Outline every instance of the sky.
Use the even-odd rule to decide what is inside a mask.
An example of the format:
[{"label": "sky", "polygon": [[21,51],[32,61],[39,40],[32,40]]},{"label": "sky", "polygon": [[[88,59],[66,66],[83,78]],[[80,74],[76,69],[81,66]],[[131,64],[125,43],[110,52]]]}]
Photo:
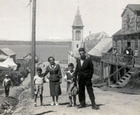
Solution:
[{"label": "sky", "polygon": [[[122,20],[121,15],[128,3],[129,4],[140,4],[140,0],[37,0],[37,4],[36,35],[36,39],[37,41],[46,40],[71,40],[72,38],[72,26],[77,11],[78,5],[79,7],[81,16],[84,26],[84,38],[89,35],[89,32],[94,33],[102,32],[102,31],[106,32],[109,36],[111,36],[121,28]],[[31,39],[31,5],[28,6],[30,0],[0,0],[0,40],[19,40],[30,41]]]}]

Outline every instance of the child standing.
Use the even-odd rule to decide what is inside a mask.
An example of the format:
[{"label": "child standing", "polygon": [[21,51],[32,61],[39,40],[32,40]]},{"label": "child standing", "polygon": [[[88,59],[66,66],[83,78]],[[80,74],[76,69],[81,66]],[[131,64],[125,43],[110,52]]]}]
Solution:
[{"label": "child standing", "polygon": [[73,97],[74,106],[76,106],[76,95],[72,95],[72,91],[74,87],[74,69],[73,71],[74,67],[73,63],[69,63],[68,66],[68,70],[65,75],[64,79],[66,80],[67,84],[67,92],[69,96],[69,100],[70,102],[68,106],[68,107],[72,107],[72,99]]},{"label": "child standing", "polygon": [[43,90],[44,76],[42,74],[42,69],[41,68],[37,68],[37,74],[38,75],[34,76],[34,86],[35,94],[34,103],[35,101],[34,105],[36,108],[37,104],[36,103],[38,94],[40,94],[40,104],[42,107],[43,103]]},{"label": "child standing", "polygon": [[2,83],[5,89],[5,97],[8,97],[9,96],[10,86],[13,86],[13,84],[11,80],[12,79],[10,79],[8,74],[6,74],[5,77],[6,77],[3,81],[3,83]]}]

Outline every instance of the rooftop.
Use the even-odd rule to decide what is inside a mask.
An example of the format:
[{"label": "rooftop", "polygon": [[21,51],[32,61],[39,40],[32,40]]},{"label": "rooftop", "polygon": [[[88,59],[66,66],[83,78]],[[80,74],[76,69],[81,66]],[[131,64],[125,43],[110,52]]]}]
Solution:
[{"label": "rooftop", "polygon": [[9,56],[14,55],[15,55],[17,54],[10,49],[8,48],[2,48],[1,50],[0,48],[1,51],[5,53],[5,54]]},{"label": "rooftop", "polygon": [[133,12],[137,13],[135,12],[140,12],[140,4],[128,4],[123,12],[121,16],[123,16],[123,15],[127,8],[130,8]]},{"label": "rooftop", "polygon": [[73,27],[76,26],[81,26],[79,27],[83,26],[82,27],[84,26],[82,21],[79,9],[78,7],[77,11],[73,25]]},{"label": "rooftop", "polygon": [[112,47],[112,38],[105,38],[103,39],[92,49],[88,52],[88,54],[93,56],[100,57],[102,56],[102,53],[107,53]]},{"label": "rooftop", "polygon": [[121,28],[120,30],[116,32],[113,36],[123,35],[127,35],[132,34],[140,33],[140,30],[133,30],[123,31]]}]

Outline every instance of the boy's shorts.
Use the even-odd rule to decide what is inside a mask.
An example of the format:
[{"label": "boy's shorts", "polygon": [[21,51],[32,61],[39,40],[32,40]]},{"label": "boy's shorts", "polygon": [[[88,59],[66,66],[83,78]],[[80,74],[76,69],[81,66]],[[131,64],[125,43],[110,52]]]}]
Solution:
[{"label": "boy's shorts", "polygon": [[42,94],[43,94],[43,84],[41,85],[35,85],[35,94],[39,94],[37,93]]}]

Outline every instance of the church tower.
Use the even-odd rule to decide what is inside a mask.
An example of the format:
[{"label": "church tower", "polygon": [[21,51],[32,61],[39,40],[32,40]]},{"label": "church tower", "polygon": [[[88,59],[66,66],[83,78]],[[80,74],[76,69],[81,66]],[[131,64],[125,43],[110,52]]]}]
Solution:
[{"label": "church tower", "polygon": [[81,47],[83,47],[83,27],[84,27],[81,17],[80,12],[78,7],[77,12],[75,16],[74,22],[72,26],[72,47],[71,51],[73,52],[75,56],[78,54],[78,49]]}]

